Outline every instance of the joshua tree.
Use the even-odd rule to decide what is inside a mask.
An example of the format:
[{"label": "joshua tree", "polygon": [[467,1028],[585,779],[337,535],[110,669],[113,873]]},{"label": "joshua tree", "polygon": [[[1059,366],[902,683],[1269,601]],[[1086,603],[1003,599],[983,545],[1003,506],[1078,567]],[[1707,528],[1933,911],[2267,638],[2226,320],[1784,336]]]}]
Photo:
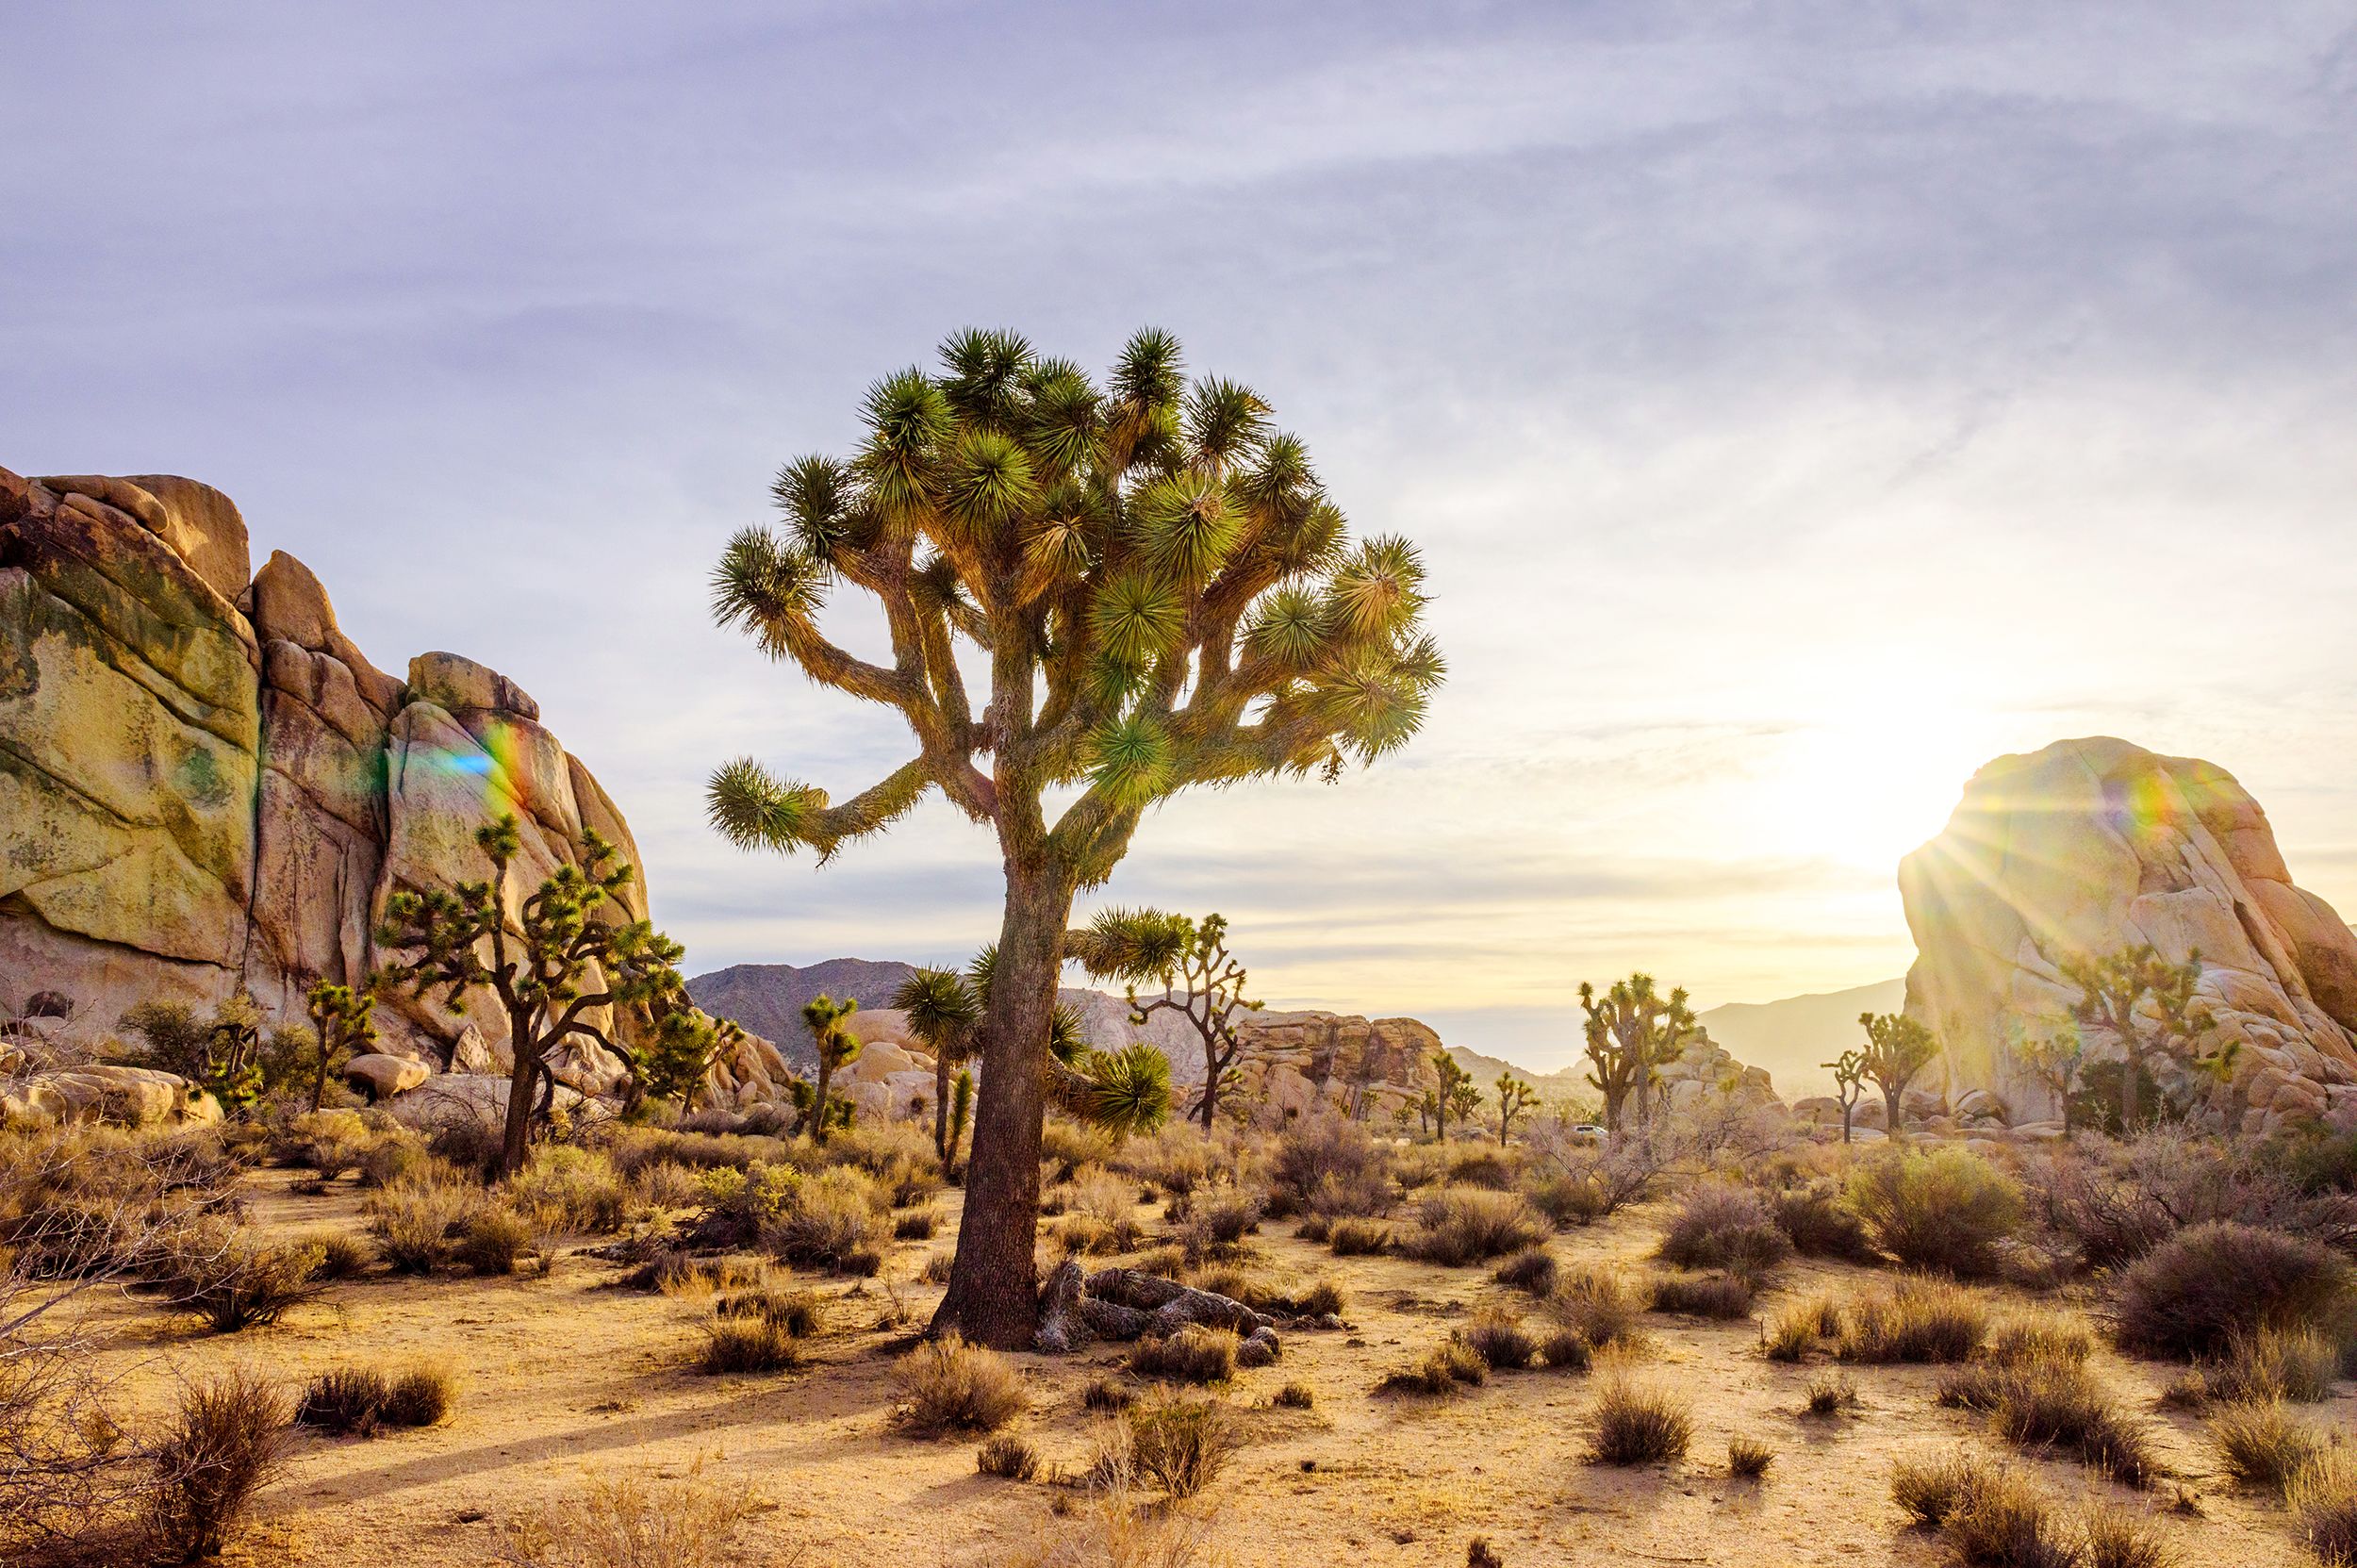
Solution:
[{"label": "joshua tree", "polygon": [[1482,1090],[1474,1082],[1469,1073],[1451,1084],[1447,1096],[1450,1114],[1462,1125],[1470,1122],[1478,1111],[1484,1098]]},{"label": "joshua tree", "polygon": [[1531,1085],[1516,1078],[1509,1071],[1501,1073],[1494,1085],[1497,1094],[1500,1124],[1499,1140],[1502,1148],[1508,1144],[1512,1117],[1536,1102],[1537,1097]]},{"label": "joshua tree", "polygon": [[747,1035],[733,1020],[715,1018],[689,1005],[665,1012],[652,1022],[651,1036],[644,1045],[615,1044],[629,1072],[622,1109],[625,1119],[637,1115],[648,1098],[666,1099],[686,1109],[709,1081],[714,1062],[723,1051],[733,1052]]},{"label": "joshua tree", "polygon": [[454,1014],[471,986],[490,989],[506,1013],[512,1061],[502,1147],[491,1175],[511,1176],[525,1161],[538,1093],[544,1083],[553,1097],[555,1054],[576,1038],[614,1048],[608,1033],[591,1015],[601,1008],[664,1015],[684,1007],[684,983],[676,967],[684,950],[644,920],[614,925],[598,916],[635,875],[630,866],[613,864],[615,850],[594,833],[588,834],[581,865],[561,865],[507,916],[507,875],[522,846],[516,817],[507,814],[474,835],[493,868],[491,880],[423,892],[400,891],[388,900],[378,945],[414,953],[385,967],[383,983],[420,995],[437,991]]},{"label": "joshua tree", "polygon": [[[1227,919],[1214,912],[1198,923],[1187,916],[1159,911],[1113,909],[1101,912],[1086,931],[1067,933],[1067,949],[1094,978],[1125,981],[1132,1023],[1143,1025],[1152,1012],[1170,1011],[1179,1014],[1198,1035],[1206,1069],[1203,1088],[1193,1113],[1207,1131],[1213,1128],[1218,1095],[1241,1050],[1237,1015],[1261,1009],[1263,1003],[1242,996],[1248,973],[1226,949]],[[1140,982],[1160,982],[1163,995],[1141,1001],[1137,991]]]},{"label": "joshua tree", "polygon": [[1455,1061],[1446,1048],[1434,1050],[1429,1059],[1437,1080],[1436,1089],[1427,1095],[1438,1141],[1445,1145],[1447,1124],[1452,1115],[1461,1119],[1469,1111],[1465,1094],[1471,1090],[1476,1105],[1479,1092],[1473,1087],[1471,1074]]},{"label": "joshua tree", "polygon": [[377,1041],[378,1032],[372,1018],[377,977],[372,975],[360,989],[319,980],[308,989],[305,999],[317,1053],[310,1096],[311,1109],[317,1112],[322,1104],[325,1081],[338,1065]]},{"label": "joshua tree", "polygon": [[1834,1073],[1838,1098],[1842,1111],[1842,1141],[1846,1145],[1852,1142],[1854,1109],[1862,1096],[1866,1079],[1865,1053],[1857,1048],[1843,1052],[1837,1061],[1821,1065]]},{"label": "joshua tree", "polygon": [[[2107,954],[2061,958],[2055,964],[2064,980],[2082,993],[2070,1012],[2075,1023],[2107,1032],[2118,1044],[2121,1054],[2121,1126],[2130,1133],[2139,1125],[2138,1082],[2148,1059],[2194,1054],[2194,1041],[2216,1024],[2212,1014],[2194,998],[2201,968],[2200,951],[2192,950],[2184,965],[2171,964],[2149,943]],[[2220,1073],[2232,1058],[2232,1049],[2201,1065]]]},{"label": "joshua tree", "polygon": [[1859,1022],[1868,1033],[1868,1044],[1860,1053],[1863,1075],[1877,1086],[1886,1101],[1887,1135],[1895,1141],[1903,1137],[1902,1096],[1914,1078],[1936,1058],[1939,1046],[1930,1028],[1904,1014],[1876,1015],[1870,1012],[1860,1014]]},{"label": "joshua tree", "polygon": [[2061,1111],[2064,1132],[2071,1131],[2073,1118],[2072,1100],[2079,1088],[2087,1050],[2086,1039],[2075,1019],[2066,1018],[2049,1032],[2036,1036],[2019,1033],[2014,1041],[2014,1053],[2018,1061],[2053,1096]]},{"label": "joshua tree", "polygon": [[832,1119],[830,1088],[834,1072],[854,1063],[863,1048],[863,1042],[849,1030],[847,1021],[859,1008],[856,999],[834,999],[821,993],[804,1005],[801,1015],[814,1042],[817,1064],[812,1113],[804,1118],[814,1144],[824,1145]]},{"label": "joshua tree", "polygon": [[963,975],[949,969],[919,968],[896,990],[890,1005],[907,1014],[911,1031],[933,1051],[935,1062],[934,1138],[938,1157],[947,1164],[952,1151],[948,1104],[952,1068],[970,1055],[982,1013],[976,990]]},{"label": "joshua tree", "polygon": [[1698,1027],[1683,987],[1661,996],[1652,976],[1639,972],[1613,983],[1600,1000],[1592,984],[1582,982],[1578,997],[1585,1015],[1586,1055],[1593,1065],[1587,1081],[1603,1095],[1606,1126],[1613,1134],[1621,1131],[1624,1103],[1634,1098],[1634,1119],[1641,1129],[1649,1118],[1649,1091],[1659,1066],[1674,1059]]},{"label": "joshua tree", "polygon": [[954,1160],[970,1120],[974,1090],[974,1080],[970,1068],[960,1067],[951,1084],[951,1104],[944,1164]]},{"label": "joshua tree", "polygon": [[[1109,879],[1146,809],[1191,786],[1313,773],[1336,779],[1351,761],[1371,762],[1413,735],[1444,667],[1421,627],[1423,569],[1412,546],[1392,537],[1353,546],[1295,437],[1272,433],[1265,402],[1234,382],[1184,379],[1177,342],[1155,330],[1133,337],[1104,386],[1007,332],[964,331],[944,345],[940,373],[905,370],[880,380],[865,397],[864,436],[849,460],[813,456],[787,465],[774,487],[784,527],[746,529],[732,539],[715,574],[715,613],[822,685],[897,711],[914,732],[915,756],[843,803],[740,757],[712,777],[711,819],[737,846],[832,852],[898,820],[933,789],[997,836],[1006,881],[997,975],[981,1029],[981,1083],[965,1210],[948,1290],[932,1327],[1001,1347],[1029,1345],[1037,1317],[1033,1257],[1047,1039],[1073,897]],[[818,617],[829,592],[846,586],[874,596],[890,636],[890,660],[872,663],[829,639]],[[988,664],[990,692],[977,702],[956,652],[961,637]]]}]

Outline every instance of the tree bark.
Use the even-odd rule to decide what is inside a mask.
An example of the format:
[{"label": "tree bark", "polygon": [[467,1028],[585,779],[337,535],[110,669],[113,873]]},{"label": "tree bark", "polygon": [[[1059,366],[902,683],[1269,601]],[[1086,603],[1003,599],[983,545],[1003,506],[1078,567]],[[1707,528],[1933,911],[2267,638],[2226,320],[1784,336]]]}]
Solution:
[{"label": "tree bark", "polygon": [[511,1025],[511,1051],[510,1090],[506,1105],[502,1151],[496,1177],[510,1178],[521,1168],[527,1156],[537,1062],[528,1032],[519,1023]]},{"label": "tree bark", "polygon": [[819,1044],[813,1117],[810,1135],[814,1146],[824,1146],[828,1137],[831,1085],[832,1067],[827,1043],[822,1040]]},{"label": "tree bark", "polygon": [[929,1329],[935,1337],[954,1330],[969,1341],[1002,1349],[1030,1348],[1037,1329],[1035,1249],[1047,1047],[1073,890],[1068,883],[1044,867],[1021,867],[1011,853],[1007,865],[1007,900],[990,996],[980,1039],[982,1072],[968,1165],[964,1212],[948,1290]]}]

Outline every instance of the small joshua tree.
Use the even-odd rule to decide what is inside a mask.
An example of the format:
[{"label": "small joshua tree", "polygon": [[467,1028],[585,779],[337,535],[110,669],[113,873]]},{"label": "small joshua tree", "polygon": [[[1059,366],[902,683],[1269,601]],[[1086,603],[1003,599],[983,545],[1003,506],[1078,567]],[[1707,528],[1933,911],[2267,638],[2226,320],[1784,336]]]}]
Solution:
[{"label": "small joshua tree", "polygon": [[651,1037],[642,1044],[619,1044],[617,1048],[629,1073],[621,1113],[625,1119],[636,1117],[648,1099],[668,1100],[685,1110],[707,1085],[715,1061],[724,1052],[733,1052],[747,1037],[743,1028],[732,1020],[715,1018],[693,1006],[676,1005],[655,1016]]},{"label": "small joshua tree", "polygon": [[352,1056],[364,1051],[379,1038],[372,1015],[376,1000],[374,989],[379,978],[373,975],[359,989],[321,980],[311,984],[305,999],[317,1052],[309,1102],[314,1112],[321,1108],[328,1077]]},{"label": "small joshua tree", "polygon": [[1902,1097],[1910,1083],[1937,1055],[1938,1042],[1928,1027],[1904,1014],[1876,1015],[1863,1012],[1858,1021],[1868,1033],[1868,1044],[1860,1054],[1863,1075],[1880,1090],[1886,1102],[1887,1135],[1895,1141],[1903,1138]]},{"label": "small joshua tree", "polygon": [[953,1147],[949,1109],[952,1069],[972,1053],[982,1013],[979,997],[965,977],[951,969],[920,968],[897,989],[890,1004],[907,1015],[911,1031],[933,1051],[935,1062],[934,1134],[937,1155],[946,1164],[950,1160]]},{"label": "small joshua tree", "polygon": [[[1228,922],[1216,912],[1197,922],[1187,916],[1151,909],[1102,911],[1087,931],[1067,933],[1067,949],[1095,979],[1126,981],[1131,1021],[1142,1026],[1154,1012],[1172,1011],[1183,1016],[1199,1038],[1206,1069],[1204,1084],[1193,1114],[1207,1131],[1213,1127],[1219,1094],[1242,1050],[1237,1015],[1262,1008],[1262,1002],[1243,996],[1248,973],[1228,952],[1224,940]],[[1141,1002],[1138,992],[1140,982],[1159,982],[1163,994]]]},{"label": "small joshua tree", "polygon": [[1530,1084],[1517,1079],[1509,1071],[1501,1073],[1494,1085],[1497,1095],[1499,1120],[1499,1142],[1502,1148],[1508,1144],[1512,1118],[1536,1102],[1537,1094]]},{"label": "small joshua tree", "polygon": [[2079,1089],[2087,1051],[2086,1037],[2074,1019],[2064,1019],[2058,1026],[2040,1035],[2017,1034],[2013,1051],[2019,1063],[2049,1091],[2059,1107],[2065,1133],[2072,1130],[2073,1099]]},{"label": "small joshua tree", "polygon": [[[2132,1134],[2139,1124],[2138,1083],[2151,1058],[2196,1057],[2195,1041],[2216,1025],[2213,1015],[2194,996],[2202,967],[2198,949],[2181,965],[2170,963],[2149,943],[2099,956],[2082,955],[2055,961],[2063,979],[2082,993],[2070,1015],[2079,1025],[2106,1032],[2117,1043],[2121,1054],[2121,1127]],[[2197,1063],[2222,1077],[2235,1048],[2230,1046],[2223,1053]]]},{"label": "small joshua tree", "polygon": [[1820,1065],[1833,1071],[1837,1087],[1837,1097],[1842,1112],[1842,1140],[1845,1145],[1852,1142],[1854,1107],[1862,1097],[1866,1081],[1865,1052],[1853,1049],[1843,1053],[1837,1061]]},{"label": "small joshua tree", "polygon": [[1429,1059],[1437,1080],[1437,1089],[1429,1096],[1438,1142],[1445,1144],[1447,1123],[1452,1116],[1461,1119],[1467,1113],[1466,1092],[1470,1090],[1477,1105],[1478,1090],[1474,1088],[1470,1074],[1444,1048],[1433,1052]]},{"label": "small joshua tree", "polygon": [[974,1092],[974,1079],[970,1068],[961,1067],[952,1081],[948,1127],[946,1144],[945,1163],[953,1161],[969,1124]]},{"label": "small joshua tree", "polygon": [[538,1095],[544,1084],[553,1098],[555,1054],[570,1041],[581,1040],[614,1048],[610,1036],[591,1015],[602,1008],[667,1013],[684,1007],[684,983],[676,967],[684,950],[644,920],[612,925],[597,916],[635,875],[628,865],[613,865],[614,847],[589,833],[581,865],[562,865],[517,905],[512,924],[506,913],[508,873],[522,846],[516,817],[506,814],[474,836],[492,867],[492,879],[446,889],[397,892],[388,900],[379,945],[413,953],[386,966],[384,983],[422,995],[437,991],[454,1014],[470,987],[488,988],[506,1011],[512,1063],[501,1152],[491,1173],[496,1179],[514,1174],[525,1162]]},{"label": "small joshua tree", "polygon": [[1585,1015],[1586,1054],[1592,1066],[1587,1081],[1603,1095],[1607,1130],[1617,1134],[1623,1127],[1624,1104],[1633,1099],[1634,1121],[1641,1128],[1649,1121],[1649,1092],[1659,1067],[1675,1058],[1699,1027],[1683,987],[1660,995],[1651,975],[1638,973],[1613,983],[1600,998],[1591,983],[1582,982],[1578,996]]},{"label": "small joshua tree", "polygon": [[814,1143],[824,1145],[832,1119],[831,1084],[834,1072],[857,1060],[864,1044],[849,1028],[847,1020],[859,1010],[856,999],[837,1000],[822,994],[804,1005],[801,1015],[813,1040],[818,1063],[811,1113],[803,1119]]}]

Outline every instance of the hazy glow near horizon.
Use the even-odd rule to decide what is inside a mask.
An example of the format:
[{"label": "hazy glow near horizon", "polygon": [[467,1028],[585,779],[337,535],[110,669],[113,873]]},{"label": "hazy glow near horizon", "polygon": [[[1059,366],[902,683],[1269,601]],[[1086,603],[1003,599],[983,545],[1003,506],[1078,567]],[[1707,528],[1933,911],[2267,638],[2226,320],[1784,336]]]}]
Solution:
[{"label": "hazy glow near horizon", "polygon": [[1898,975],[1912,955],[1891,874],[1990,756],[2099,732],[2225,765],[2266,805],[2301,883],[2357,914],[2357,553],[2347,546],[2357,441],[2357,33],[2342,5],[1901,8],[1470,7],[621,6],[243,6],[120,29],[97,8],[18,8],[0,17],[0,49],[51,82],[123,82],[102,115],[62,115],[43,91],[0,98],[0,199],[40,220],[0,225],[0,462],[22,471],[185,471],[239,499],[257,546],[302,555],[380,663],[446,647],[509,673],[623,805],[651,866],[654,910],[701,966],[839,956],[958,958],[994,931],[996,858],[986,838],[939,805],[826,868],[733,854],[701,826],[702,777],[741,749],[847,794],[901,759],[905,736],[709,626],[702,576],[786,457],[849,444],[860,390],[963,323],[1004,324],[1096,366],[1146,322],[1177,331],[1195,366],[1262,389],[1361,531],[1401,531],[1425,546],[1452,676],[1424,737],[1371,774],[1178,800],[1153,816],[1106,898],[1224,911],[1271,1002],[1421,1015],[1465,1043],[1542,1066],[1569,1052],[1572,988],[1642,966],[1709,1004],[1834,989]]}]

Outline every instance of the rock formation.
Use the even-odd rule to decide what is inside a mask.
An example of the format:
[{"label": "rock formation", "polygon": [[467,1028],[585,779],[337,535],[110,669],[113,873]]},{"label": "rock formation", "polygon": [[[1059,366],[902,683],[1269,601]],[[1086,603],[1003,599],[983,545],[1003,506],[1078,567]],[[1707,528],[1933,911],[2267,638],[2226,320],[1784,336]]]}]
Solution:
[{"label": "rock formation", "polygon": [[[227,496],[192,481],[166,476],[25,478],[0,469],[0,1010],[38,988],[73,999],[72,1035],[104,1037],[131,1004],[161,999],[210,1009],[243,985],[278,1017],[301,1019],[303,992],[315,976],[353,983],[374,963],[374,924],[390,892],[484,877],[474,830],[505,811],[518,816],[525,844],[516,877],[528,887],[562,861],[577,860],[592,829],[638,864],[626,823],[596,780],[539,725],[536,704],[505,677],[451,653],[421,654],[400,681],[377,669],[339,629],[326,592],[303,564],[281,552],[252,573],[244,521]],[[456,1018],[429,999],[380,1005],[381,1051],[443,1065],[494,1066],[506,1032],[490,998],[474,996]],[[579,1074],[610,1077],[615,1065],[599,1050],[575,1063]],[[645,913],[643,883],[626,900],[631,916]]]},{"label": "rock formation", "polygon": [[2010,1048],[2022,1032],[2047,1030],[2076,998],[2052,961],[2148,943],[2178,964],[2198,949],[2203,966],[2199,990],[2217,1022],[2202,1049],[2238,1043],[2231,1082],[2217,1087],[2177,1069],[2177,1092],[2201,1100],[2204,1125],[2256,1132],[2312,1118],[2357,1126],[2357,936],[2327,903],[2294,884],[2260,805],[2224,770],[2203,761],[2161,756],[2116,738],[2063,741],[2034,754],[2001,757],[1975,774],[1943,834],[1904,859],[1898,879],[1919,956],[1907,979],[1906,1009],[1938,1032],[1945,1050],[1941,1070],[1952,1101],[1986,1090],[2020,1124],[2057,1116],[2049,1094],[2019,1069]]},{"label": "rock formation", "polygon": [[[1252,1015],[1239,1029],[1242,1045],[1234,1086],[1225,1092],[1277,1117],[1329,1107],[1346,1116],[1381,1125],[1392,1124],[1404,1108],[1412,1119],[1414,1104],[1438,1083],[1430,1059],[1442,1046],[1430,1027],[1411,1018],[1375,1019],[1313,1011],[1280,1013],[1270,1011]],[[1198,1058],[1194,1078],[1199,1081],[1202,1073]]]}]

